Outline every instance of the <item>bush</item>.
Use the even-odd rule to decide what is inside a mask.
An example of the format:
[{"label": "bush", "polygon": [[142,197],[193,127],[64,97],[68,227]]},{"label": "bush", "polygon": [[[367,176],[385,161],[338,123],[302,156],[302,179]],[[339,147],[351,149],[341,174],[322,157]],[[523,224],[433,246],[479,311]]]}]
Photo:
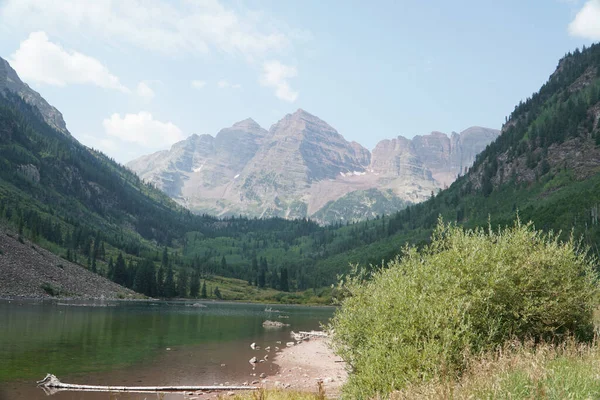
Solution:
[{"label": "bush", "polygon": [[55,296],[60,296],[61,294],[61,290],[58,288],[49,283],[45,282],[40,287],[49,295],[54,297]]},{"label": "bush", "polygon": [[495,350],[509,339],[559,341],[572,334],[579,340],[590,340],[593,336],[592,312],[596,305],[597,289],[593,262],[573,239],[565,243],[559,242],[556,236],[535,231],[531,224],[523,225],[518,221],[512,227],[497,231],[467,230],[440,222],[432,235],[432,243],[419,251],[413,247],[403,249],[402,256],[375,272],[368,281],[360,274],[339,285],[346,297],[332,320],[334,346],[339,355],[353,368],[344,392],[352,398],[370,398],[376,395],[386,395],[405,386],[434,379],[454,379],[463,369],[468,355]]}]

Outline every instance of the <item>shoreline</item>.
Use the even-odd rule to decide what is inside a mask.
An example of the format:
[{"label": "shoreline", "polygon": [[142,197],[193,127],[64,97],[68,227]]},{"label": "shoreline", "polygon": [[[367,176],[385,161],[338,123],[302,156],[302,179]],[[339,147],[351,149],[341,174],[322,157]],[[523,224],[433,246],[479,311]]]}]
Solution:
[{"label": "shoreline", "polygon": [[238,304],[256,305],[287,306],[292,306],[318,308],[337,308],[337,305],[291,303],[269,303],[257,301],[239,300],[221,300],[197,298],[176,298],[172,299],[154,298],[138,298],[134,297],[130,298],[108,297],[72,296],[63,296],[33,295],[4,295],[0,294],[0,301],[89,301],[104,301],[131,302],[174,302],[187,303],[191,302],[206,303],[215,303]]},{"label": "shoreline", "polygon": [[338,397],[342,386],[347,380],[346,366],[342,359],[336,355],[329,346],[329,338],[312,338],[293,346],[283,348],[275,354],[273,362],[278,368],[276,373],[261,380],[262,388],[272,389],[294,390],[304,392],[318,392],[318,381],[322,382],[326,397]]}]

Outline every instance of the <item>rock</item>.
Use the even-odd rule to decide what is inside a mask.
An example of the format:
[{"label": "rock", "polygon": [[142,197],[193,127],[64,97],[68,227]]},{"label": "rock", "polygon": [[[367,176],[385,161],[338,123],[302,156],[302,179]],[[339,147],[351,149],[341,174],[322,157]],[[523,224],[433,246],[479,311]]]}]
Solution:
[{"label": "rock", "polygon": [[39,171],[37,167],[31,164],[27,164],[25,165],[19,165],[18,168],[18,172],[20,173],[28,179],[36,183],[39,183],[40,179],[40,175]]},{"label": "rock", "polygon": [[271,346],[267,346],[265,349],[265,351],[269,352],[271,348],[269,347]]},{"label": "rock", "polygon": [[256,346],[256,343],[253,342],[250,346],[252,350],[255,350]]},{"label": "rock", "polygon": [[266,374],[264,373],[262,373],[258,376],[261,378],[265,378],[266,376]]},{"label": "rock", "polygon": [[265,320],[262,325],[266,328],[279,328],[289,326],[289,324],[285,324],[281,322],[277,321]]},{"label": "rock", "polygon": [[287,347],[291,347],[295,345],[295,342],[287,342],[286,345]]},{"label": "rock", "polygon": [[223,363],[222,362],[221,367],[225,367],[227,365]]},{"label": "rock", "polygon": [[256,357],[252,357],[249,361],[249,363],[254,364],[257,362],[257,358]]},{"label": "rock", "polygon": [[255,385],[261,383],[257,380],[255,380],[250,383],[253,385]]},{"label": "rock", "polygon": [[265,355],[264,358],[265,361],[268,360],[268,355]]},{"label": "rock", "polygon": [[170,351],[172,349],[170,348],[166,348],[166,351]]}]

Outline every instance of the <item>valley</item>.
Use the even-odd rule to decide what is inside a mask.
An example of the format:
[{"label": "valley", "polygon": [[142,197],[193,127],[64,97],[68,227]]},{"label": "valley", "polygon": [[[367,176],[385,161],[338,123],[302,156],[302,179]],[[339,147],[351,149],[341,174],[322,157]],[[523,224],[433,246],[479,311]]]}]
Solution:
[{"label": "valley", "polygon": [[[57,399],[145,399],[147,394],[116,390],[114,385],[149,387],[158,398],[269,399],[478,399],[531,399],[598,398],[600,315],[600,42],[600,24],[600,2],[552,2],[541,8],[527,4],[477,4],[468,8],[440,2],[380,6],[345,5],[329,9],[309,2],[289,10],[288,2],[251,4],[212,2],[43,2],[6,0],[0,8],[6,38],[0,63],[0,389],[0,398],[36,399],[47,395],[32,383],[50,373],[69,383],[99,385],[110,392],[58,392]],[[222,392],[232,385],[243,385],[243,392]],[[586,46],[577,49],[573,39],[586,38]]]}]

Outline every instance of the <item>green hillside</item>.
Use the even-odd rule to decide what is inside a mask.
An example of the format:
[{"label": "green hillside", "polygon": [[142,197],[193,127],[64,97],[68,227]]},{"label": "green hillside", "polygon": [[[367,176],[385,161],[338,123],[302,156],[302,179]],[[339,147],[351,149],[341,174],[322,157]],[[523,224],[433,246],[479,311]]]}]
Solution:
[{"label": "green hillside", "polygon": [[426,242],[440,215],[447,221],[454,222],[468,227],[510,225],[518,213],[521,220],[534,222],[538,229],[561,231],[563,239],[572,233],[581,238],[596,251],[600,236],[598,221],[598,207],[600,200],[600,98],[600,44],[566,55],[548,81],[538,92],[516,106],[503,128],[502,135],[479,155],[473,167],[448,188],[426,202],[411,206],[377,223],[369,222],[352,226],[350,232],[358,232],[368,243],[356,246],[317,262],[319,270],[331,271],[349,263],[376,264],[394,257],[404,242],[419,243]]}]

